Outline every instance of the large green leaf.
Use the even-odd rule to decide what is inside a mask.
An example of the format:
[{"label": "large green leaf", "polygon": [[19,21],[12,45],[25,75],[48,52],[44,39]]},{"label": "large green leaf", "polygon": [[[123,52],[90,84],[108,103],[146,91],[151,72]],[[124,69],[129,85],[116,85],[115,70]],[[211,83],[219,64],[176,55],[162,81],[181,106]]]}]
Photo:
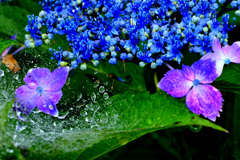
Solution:
[{"label": "large green leaf", "polygon": [[[13,135],[17,133],[24,138],[24,142],[23,142],[17,146],[22,152],[26,159],[93,159],[125,144],[147,133],[159,130],[176,127],[192,125],[199,125],[213,128],[221,131],[228,132],[225,129],[207,120],[202,118],[188,110],[184,103],[182,103],[164,93],[160,92],[150,95],[146,92],[132,91],[128,91],[122,94],[119,94],[108,99],[107,104],[102,112],[108,113],[108,122],[101,125],[100,120],[96,115],[94,122],[90,128],[85,128],[82,124],[86,123],[83,118],[79,115],[79,121],[77,126],[82,126],[80,129],[69,129],[65,127],[64,132],[58,132],[48,131],[48,126],[38,126],[35,121],[34,125],[30,125],[32,122],[25,123],[29,126],[21,132],[17,131],[15,126],[11,127],[12,124],[17,123],[15,119],[1,119],[2,123],[1,127],[6,126],[5,129]],[[52,123],[47,119],[47,115],[41,116],[40,114],[33,114],[28,118],[32,118],[31,116],[37,116],[40,123]],[[33,129],[37,127],[41,127],[38,133]],[[8,112],[4,111],[1,116],[5,117]],[[99,127],[94,129],[96,123],[100,125]],[[12,143],[16,145],[16,140],[12,139]],[[50,139],[44,139],[50,135],[52,135]],[[55,123],[60,120],[54,119]],[[8,123],[10,125],[5,125],[4,123]],[[52,124],[47,124],[51,127]]]},{"label": "large green leaf", "polygon": [[220,77],[219,77],[214,81],[213,85],[219,89],[219,90],[223,91],[227,91],[236,93],[240,93],[240,64],[229,64],[228,66],[224,66],[223,71]]}]

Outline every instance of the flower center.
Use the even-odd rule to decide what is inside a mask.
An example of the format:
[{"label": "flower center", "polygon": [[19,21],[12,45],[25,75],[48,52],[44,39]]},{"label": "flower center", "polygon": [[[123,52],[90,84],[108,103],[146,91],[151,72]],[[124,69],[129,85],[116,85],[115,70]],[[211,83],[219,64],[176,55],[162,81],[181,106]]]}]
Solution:
[{"label": "flower center", "polygon": [[230,62],[231,62],[229,58],[226,58],[224,61],[227,66]]},{"label": "flower center", "polygon": [[193,83],[195,86],[199,84],[201,82],[197,79],[196,78],[193,82]]},{"label": "flower center", "polygon": [[43,92],[43,88],[39,86],[36,88],[36,90],[38,93],[42,93]]}]

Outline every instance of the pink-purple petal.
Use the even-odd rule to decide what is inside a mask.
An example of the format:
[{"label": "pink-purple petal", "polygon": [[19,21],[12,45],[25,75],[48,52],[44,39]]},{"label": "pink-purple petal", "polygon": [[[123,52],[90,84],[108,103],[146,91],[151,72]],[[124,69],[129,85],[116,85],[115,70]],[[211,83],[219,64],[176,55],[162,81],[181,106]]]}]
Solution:
[{"label": "pink-purple petal", "polygon": [[213,40],[212,45],[212,49],[215,53],[216,54],[223,55],[223,53],[220,42],[219,42],[218,38],[214,37]]},{"label": "pink-purple petal", "polygon": [[212,61],[211,59],[206,59],[208,60],[200,60],[193,63],[192,66],[191,66],[194,71],[195,75],[195,78],[199,80],[201,84],[202,83],[205,84],[209,84],[213,82],[218,76],[218,74],[216,72],[216,61]]},{"label": "pink-purple petal", "polygon": [[185,96],[189,91],[192,86],[193,86],[193,82],[187,79],[183,76],[182,71],[178,69],[176,69],[168,71],[165,75],[157,85],[159,88],[165,91],[170,95],[176,98],[180,98]]},{"label": "pink-purple petal", "polygon": [[189,66],[185,65],[183,65],[182,68],[182,72],[183,74],[186,78],[187,79],[191,81],[194,81],[195,77],[193,69]]},{"label": "pink-purple petal", "polygon": [[[6,49],[2,52],[2,55],[0,52],[1,56],[2,57],[6,56],[10,49],[11,49],[12,45]],[[15,35],[11,36],[11,38],[9,39],[15,40],[15,39],[17,35],[16,33]]]},{"label": "pink-purple petal", "polygon": [[49,114],[55,117],[58,117],[58,111],[56,107],[56,105],[53,100],[48,97],[44,95],[42,95],[37,101],[37,105],[38,109],[47,114]]},{"label": "pink-purple petal", "polygon": [[65,83],[68,75],[69,69],[69,67],[61,67],[56,69],[51,73],[51,75],[50,76],[45,83],[46,88],[45,86],[44,90],[53,92],[60,91],[61,89]]},{"label": "pink-purple petal", "polygon": [[215,121],[217,116],[219,116],[219,111],[221,111],[222,105],[223,100],[221,92],[214,87],[210,85],[203,85],[199,84],[199,85],[193,87],[186,97],[186,104],[187,106],[192,112],[200,115],[201,114],[205,117],[213,121]]},{"label": "pink-purple petal", "polygon": [[51,74],[50,70],[47,68],[32,68],[34,69],[30,69],[24,79],[24,81],[27,85],[30,88],[35,89],[39,86],[44,87],[44,85],[47,79]]},{"label": "pink-purple petal", "polygon": [[226,58],[229,58],[231,62],[238,63],[240,63],[240,47],[239,42],[234,42],[232,46],[228,46],[228,45],[223,47],[223,50],[225,54]]}]

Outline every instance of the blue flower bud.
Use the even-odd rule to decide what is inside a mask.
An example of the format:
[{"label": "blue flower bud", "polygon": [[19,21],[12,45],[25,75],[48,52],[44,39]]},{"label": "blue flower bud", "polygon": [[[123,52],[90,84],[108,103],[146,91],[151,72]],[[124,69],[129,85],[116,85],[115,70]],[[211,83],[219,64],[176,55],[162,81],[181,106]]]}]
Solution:
[{"label": "blue flower bud", "polygon": [[77,61],[71,61],[71,65],[73,68],[77,68],[78,65]]},{"label": "blue flower bud", "polygon": [[68,55],[69,59],[73,59],[74,58],[74,54],[70,52],[69,53]]},{"label": "blue flower bud", "polygon": [[132,60],[133,56],[133,54],[129,53],[128,54],[128,60]]},{"label": "blue flower bud", "polygon": [[129,56],[125,53],[121,53],[120,57],[122,60],[126,60],[128,57]]},{"label": "blue flower bud", "polygon": [[99,56],[100,56],[100,59],[102,59],[106,58],[105,52],[101,52]]},{"label": "blue flower bud", "polygon": [[109,63],[113,65],[117,63],[117,59],[114,57],[113,57],[109,59]]},{"label": "blue flower bud", "polygon": [[65,51],[61,54],[65,57],[67,57],[69,53],[68,51]]},{"label": "blue flower bud", "polygon": [[53,34],[52,33],[48,33],[48,37],[51,41],[53,38]]},{"label": "blue flower bud", "polygon": [[41,46],[42,45],[42,41],[43,40],[39,39],[35,41],[35,45],[37,46]]},{"label": "blue flower bud", "polygon": [[92,57],[94,60],[98,60],[99,59],[99,55],[95,53],[92,55]]},{"label": "blue flower bud", "polygon": [[161,66],[163,62],[162,59],[157,59],[156,62],[157,65]]}]

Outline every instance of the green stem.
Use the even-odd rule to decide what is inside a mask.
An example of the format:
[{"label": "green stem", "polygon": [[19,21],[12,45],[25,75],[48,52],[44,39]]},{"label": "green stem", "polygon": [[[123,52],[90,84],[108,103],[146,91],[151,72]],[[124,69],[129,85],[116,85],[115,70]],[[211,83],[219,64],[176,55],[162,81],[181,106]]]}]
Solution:
[{"label": "green stem", "polygon": [[157,86],[158,82],[157,74],[158,73],[154,72],[154,81],[157,91],[160,91],[160,88]]}]

